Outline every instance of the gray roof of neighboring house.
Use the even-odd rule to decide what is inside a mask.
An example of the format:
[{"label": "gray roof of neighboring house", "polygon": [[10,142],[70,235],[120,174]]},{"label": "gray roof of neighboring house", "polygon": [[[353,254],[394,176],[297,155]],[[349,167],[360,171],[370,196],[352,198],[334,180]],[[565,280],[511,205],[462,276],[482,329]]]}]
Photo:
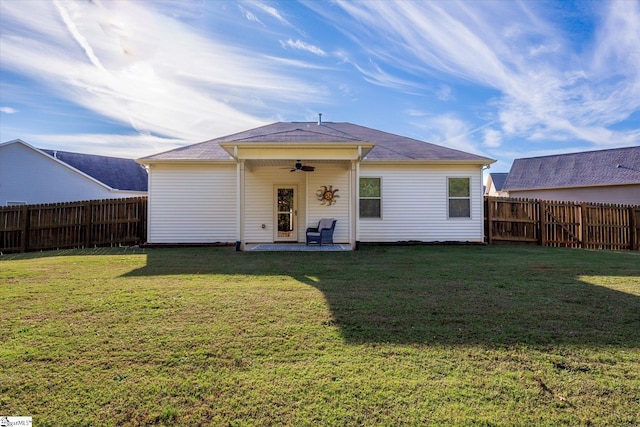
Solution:
[{"label": "gray roof of neighboring house", "polygon": [[630,147],[529,158],[515,159],[503,187],[506,191],[532,189],[578,187],[635,184],[640,184],[640,146]]},{"label": "gray roof of neighboring house", "polygon": [[119,158],[52,150],[45,149],[41,149],[41,151],[59,160],[114,189],[130,191],[147,191],[148,185],[148,175],[145,169],[139,164],[132,159]]},{"label": "gray roof of neighboring house", "polygon": [[278,122],[272,124],[161,153],[138,159],[143,162],[150,160],[221,160],[230,159],[229,154],[218,144],[227,142],[232,143],[306,143],[329,143],[333,144],[374,143],[375,147],[366,155],[365,160],[387,160],[398,161],[409,160],[464,161],[494,163],[493,159],[381,131],[345,122],[341,123],[327,122],[320,124],[313,122]]},{"label": "gray roof of neighboring house", "polygon": [[489,173],[490,176],[494,185],[496,191],[502,191],[506,179],[508,175],[508,173]]}]

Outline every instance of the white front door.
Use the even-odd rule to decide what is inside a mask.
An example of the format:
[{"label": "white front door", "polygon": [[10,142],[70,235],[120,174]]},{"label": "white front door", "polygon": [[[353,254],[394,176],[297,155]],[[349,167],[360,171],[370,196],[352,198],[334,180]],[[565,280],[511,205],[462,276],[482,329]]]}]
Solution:
[{"label": "white front door", "polygon": [[296,195],[297,189],[295,185],[289,186],[276,186],[274,193],[275,208],[274,241],[297,241],[297,206]]}]

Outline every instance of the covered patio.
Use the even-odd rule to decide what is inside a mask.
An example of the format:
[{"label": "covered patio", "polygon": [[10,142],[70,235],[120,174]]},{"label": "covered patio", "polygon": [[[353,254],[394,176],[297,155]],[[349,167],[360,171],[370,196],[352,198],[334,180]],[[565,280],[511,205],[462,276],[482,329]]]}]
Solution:
[{"label": "covered patio", "polygon": [[245,244],[245,251],[274,251],[305,252],[305,251],[312,252],[321,252],[349,251],[353,250],[352,244],[324,244],[321,246],[317,244],[311,244],[307,245],[303,243],[260,243],[256,244]]}]

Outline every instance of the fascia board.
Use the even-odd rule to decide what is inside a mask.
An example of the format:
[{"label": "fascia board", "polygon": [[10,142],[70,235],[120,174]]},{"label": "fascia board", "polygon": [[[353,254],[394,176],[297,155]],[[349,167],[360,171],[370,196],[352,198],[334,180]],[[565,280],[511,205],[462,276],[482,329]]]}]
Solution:
[{"label": "fascia board", "polygon": [[232,165],[236,164],[236,160],[229,158],[231,159],[146,159],[135,159],[135,162],[144,166],[151,166],[155,164],[227,164]]},{"label": "fascia board", "polygon": [[479,165],[483,166],[492,164],[497,161],[493,159],[473,160],[409,160],[367,159],[363,159],[361,163],[362,166],[369,165]]}]

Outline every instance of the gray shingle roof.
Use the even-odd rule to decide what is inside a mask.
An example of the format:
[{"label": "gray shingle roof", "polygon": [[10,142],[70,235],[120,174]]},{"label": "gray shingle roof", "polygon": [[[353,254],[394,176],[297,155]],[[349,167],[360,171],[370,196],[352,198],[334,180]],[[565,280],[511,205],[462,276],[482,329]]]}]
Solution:
[{"label": "gray shingle roof", "polygon": [[506,179],[508,175],[508,173],[489,173],[490,176],[494,185],[496,191],[502,191]]},{"label": "gray shingle roof", "polygon": [[377,161],[390,160],[394,161],[415,160],[444,161],[449,160],[494,163],[493,159],[381,131],[349,123],[324,122],[320,125],[315,122],[278,122],[272,124],[226,136],[146,157],[138,160],[143,162],[151,160],[219,160],[230,159],[229,154],[218,144],[227,142],[232,143],[312,143],[351,144],[360,142],[365,143],[375,143],[375,147],[367,154],[365,160]]},{"label": "gray shingle roof", "polygon": [[557,155],[540,157],[515,159],[503,187],[506,191],[532,189],[576,187],[614,185],[640,184],[640,146],[632,147],[594,151]]},{"label": "gray shingle roof", "polygon": [[133,159],[129,159],[60,151],[41,149],[41,151],[65,163],[114,189],[132,191],[147,191],[148,183],[148,175],[145,169]]}]

